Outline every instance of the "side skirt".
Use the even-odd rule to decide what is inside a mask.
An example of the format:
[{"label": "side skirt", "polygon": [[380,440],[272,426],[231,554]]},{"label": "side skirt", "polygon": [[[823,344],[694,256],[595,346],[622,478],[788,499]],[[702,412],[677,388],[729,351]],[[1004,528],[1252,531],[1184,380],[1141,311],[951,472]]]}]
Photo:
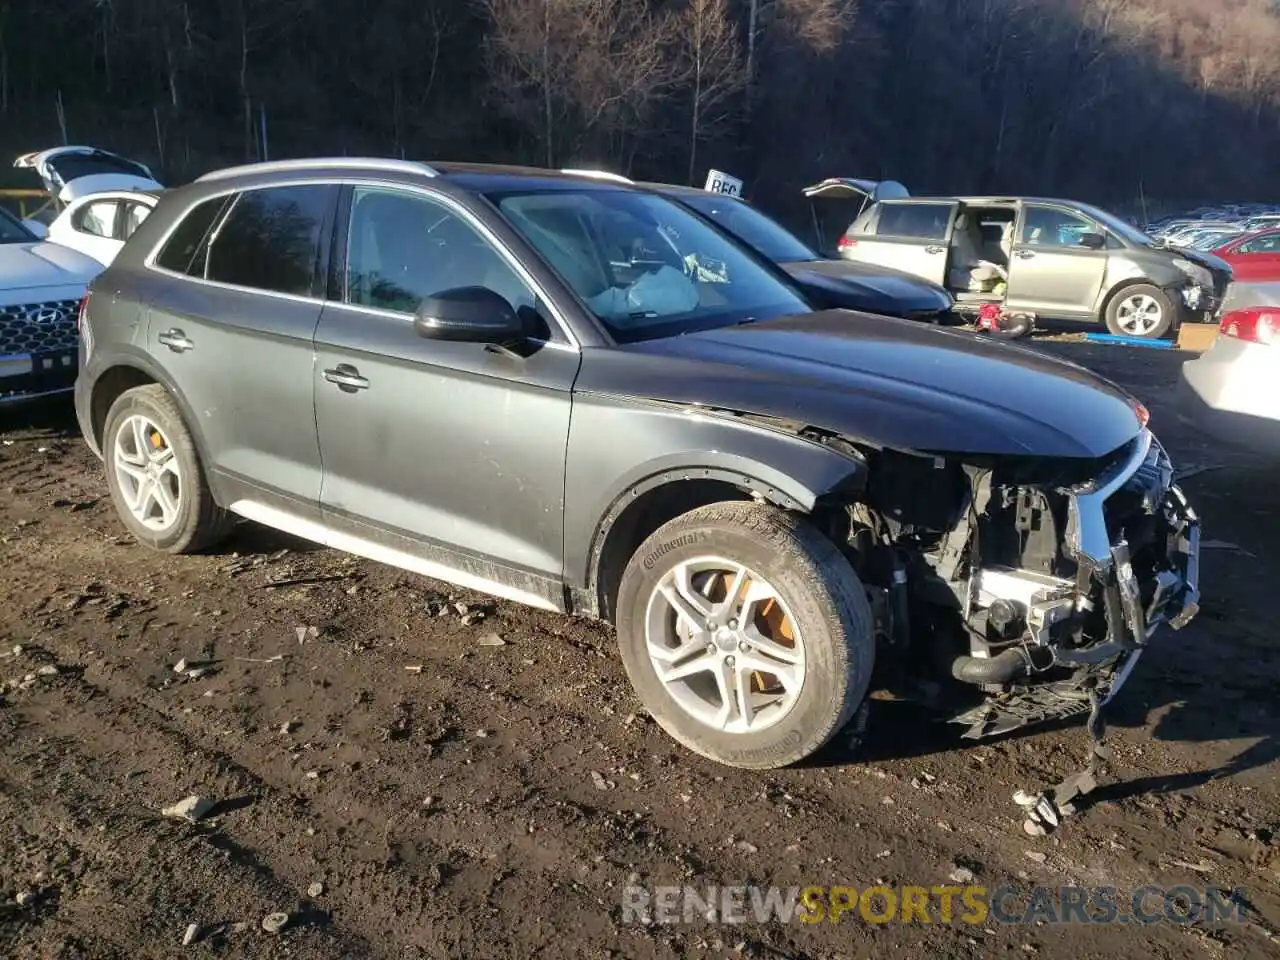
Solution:
[{"label": "side skirt", "polygon": [[431,560],[389,547],[255,501],[237,500],[228,506],[231,511],[244,518],[323,545],[460,587],[473,590],[547,611],[564,612],[547,597]]}]

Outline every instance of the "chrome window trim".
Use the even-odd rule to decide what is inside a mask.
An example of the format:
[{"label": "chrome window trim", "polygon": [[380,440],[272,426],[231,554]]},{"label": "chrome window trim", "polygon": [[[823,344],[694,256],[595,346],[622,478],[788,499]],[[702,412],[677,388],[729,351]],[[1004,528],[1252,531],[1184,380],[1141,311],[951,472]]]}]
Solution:
[{"label": "chrome window trim", "polygon": [[[156,264],[156,259],[178,227],[199,204],[222,197],[258,190],[307,185],[342,186],[372,186],[417,194],[447,207],[461,217],[486,239],[547,308],[565,341],[533,341],[580,352],[581,343],[559,308],[533,276],[494,232],[454,199],[418,185],[380,179],[375,176],[364,177],[349,175],[334,177],[317,176],[293,178],[268,183],[230,187],[203,196],[187,205],[171,222],[143,261],[143,268],[178,279],[208,285],[214,288],[258,294],[296,302],[322,304],[332,302],[343,307],[361,309],[356,305],[321,297],[300,296],[206,279],[171,270]],[[235,205],[234,201],[222,213],[211,229],[207,243],[211,245]],[[384,313],[401,318],[412,315],[388,311]]]}]

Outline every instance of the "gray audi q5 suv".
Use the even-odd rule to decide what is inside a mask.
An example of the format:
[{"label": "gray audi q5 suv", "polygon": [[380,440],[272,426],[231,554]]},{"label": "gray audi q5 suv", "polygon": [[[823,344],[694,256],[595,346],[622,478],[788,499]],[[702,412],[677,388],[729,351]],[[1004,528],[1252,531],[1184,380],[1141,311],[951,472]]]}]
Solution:
[{"label": "gray audi q5 suv", "polygon": [[951,692],[948,710],[976,737],[1102,705],[1113,696],[1161,623],[1184,624],[1197,610],[1198,527],[1138,401],[1079,367],[968,333],[841,310],[814,310],[782,270],[673,200],[619,182],[534,169],[349,159],[276,162],[217,172],[167,194],[92,289],[82,314],[77,411],[85,439],[105,459],[106,481],[123,523],[142,545],[177,554],[214,545],[237,516],[451,583],[552,611],[579,612],[613,622],[626,671],[644,705],[673,737],[705,756],[743,767],[776,767],[807,757],[860,712],[873,678],[924,677]]}]

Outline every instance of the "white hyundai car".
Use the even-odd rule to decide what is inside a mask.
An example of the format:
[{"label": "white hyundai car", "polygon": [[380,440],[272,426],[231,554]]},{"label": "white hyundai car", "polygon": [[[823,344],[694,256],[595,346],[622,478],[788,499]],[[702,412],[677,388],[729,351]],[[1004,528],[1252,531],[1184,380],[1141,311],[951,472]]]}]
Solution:
[{"label": "white hyundai car", "polygon": [[160,192],[121,190],[90,194],[71,201],[47,228],[47,240],[81,251],[104,265],[109,265],[126,241],[148,216],[158,201]]},{"label": "white hyundai car", "polygon": [[38,238],[17,218],[0,208],[0,403],[72,391],[77,372],[78,313],[88,285],[104,268],[100,262],[73,249]]}]

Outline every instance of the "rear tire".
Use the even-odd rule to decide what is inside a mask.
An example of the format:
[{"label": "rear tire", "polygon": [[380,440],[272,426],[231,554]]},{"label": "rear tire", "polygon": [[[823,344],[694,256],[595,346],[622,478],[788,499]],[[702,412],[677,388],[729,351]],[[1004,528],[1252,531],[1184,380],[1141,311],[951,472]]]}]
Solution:
[{"label": "rear tire", "polygon": [[1104,321],[1109,332],[1114,335],[1147,339],[1159,339],[1169,332],[1174,322],[1174,306],[1164,291],[1150,284],[1137,284],[1124,288],[1110,298],[1105,310]]},{"label": "rear tire", "polygon": [[864,701],[875,661],[872,618],[865,590],[847,560],[831,542],[801,518],[761,504],[730,501],[699,508],[668,522],[640,545],[622,575],[615,621],[623,664],[641,701],[664,730],[695,753],[731,766],[759,769],[783,767],[811,755],[845,726]]},{"label": "rear tire", "polygon": [[108,411],[101,440],[109,490],[121,520],[139,542],[155,550],[177,554],[199,551],[222,539],[234,523],[234,518],[216,504],[207,482],[195,444],[173,397],[158,383],[128,389],[117,398]]}]

